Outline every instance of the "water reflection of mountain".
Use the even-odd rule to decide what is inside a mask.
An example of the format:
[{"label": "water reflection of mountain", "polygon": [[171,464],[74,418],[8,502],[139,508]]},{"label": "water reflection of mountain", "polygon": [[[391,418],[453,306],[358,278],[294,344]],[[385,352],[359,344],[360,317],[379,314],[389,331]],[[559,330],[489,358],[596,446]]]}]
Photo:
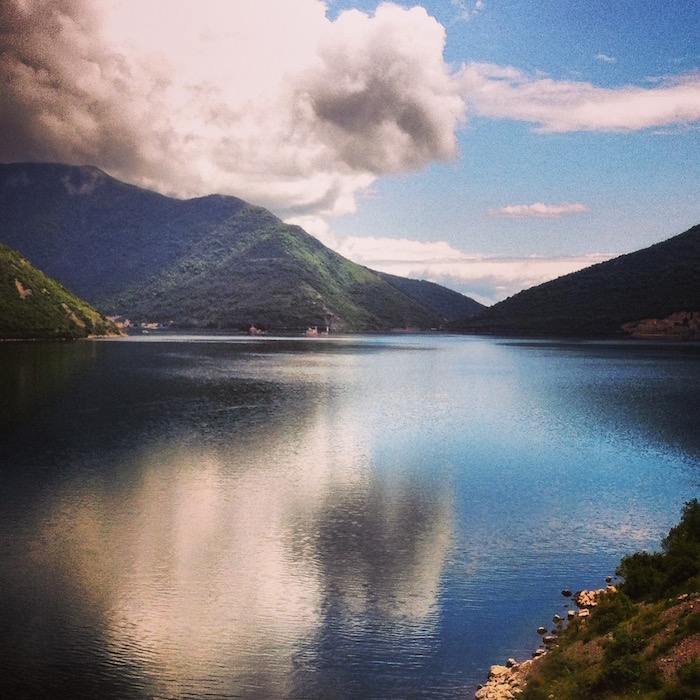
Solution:
[{"label": "water reflection of mountain", "polygon": [[1,348],[0,375],[0,435],[15,429],[16,424],[28,418],[84,371],[85,366],[94,358],[94,344],[82,343],[60,343],[22,342],[20,343],[4,343]]}]

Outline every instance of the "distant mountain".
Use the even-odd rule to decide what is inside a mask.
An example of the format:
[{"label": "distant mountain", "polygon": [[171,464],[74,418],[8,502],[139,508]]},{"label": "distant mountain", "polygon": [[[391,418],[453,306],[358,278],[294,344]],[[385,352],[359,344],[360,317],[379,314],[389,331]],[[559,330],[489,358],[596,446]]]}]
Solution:
[{"label": "distant mountain", "polygon": [[94,309],[35,268],[17,252],[0,243],[0,339],[58,339],[81,338],[93,335],[115,335],[120,332],[114,324],[102,316]]},{"label": "distant mountain", "polygon": [[420,301],[429,308],[434,310],[447,320],[455,320],[472,316],[485,309],[484,305],[464,295],[429,281],[406,278],[381,272],[376,272],[384,280],[408,296]]},{"label": "distant mountain", "polygon": [[499,334],[604,336],[629,334],[646,335],[697,335],[700,306],[700,224],[679,235],[645,249],[612,259],[521,292],[483,311],[472,318],[454,322],[453,330]]},{"label": "distant mountain", "polygon": [[473,309],[476,302],[437,285],[427,294],[425,284],[382,275],[341,257],[298,227],[287,225],[268,211],[233,197],[215,195],[187,200],[174,199],[119,182],[95,167],[74,167],[55,164],[0,164],[0,238],[49,274],[107,314],[127,316],[133,321],[168,323],[181,327],[244,328],[254,325],[262,329],[295,331],[313,326],[343,331],[435,328]]}]

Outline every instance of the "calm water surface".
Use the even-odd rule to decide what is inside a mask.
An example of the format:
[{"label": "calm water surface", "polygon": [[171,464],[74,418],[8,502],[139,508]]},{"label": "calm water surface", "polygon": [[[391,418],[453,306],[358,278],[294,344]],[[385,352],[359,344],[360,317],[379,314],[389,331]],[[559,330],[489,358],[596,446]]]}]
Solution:
[{"label": "calm water surface", "polygon": [[679,515],[683,502],[700,494],[700,350],[694,345],[528,342],[456,337],[401,336],[324,339],[157,338],[73,344],[4,344],[0,348],[0,695],[9,697],[136,698],[470,698],[491,664],[529,656],[538,643],[536,628],[564,609],[560,589],[602,585],[624,553],[656,546]]}]

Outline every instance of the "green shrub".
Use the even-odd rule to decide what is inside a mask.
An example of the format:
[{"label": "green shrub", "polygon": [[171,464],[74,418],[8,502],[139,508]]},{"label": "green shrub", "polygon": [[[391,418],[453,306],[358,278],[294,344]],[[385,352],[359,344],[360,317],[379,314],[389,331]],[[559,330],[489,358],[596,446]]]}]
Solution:
[{"label": "green shrub", "polygon": [[622,559],[617,571],[625,579],[620,588],[631,600],[638,601],[649,599],[656,599],[660,590],[662,590],[664,579],[662,571],[663,565],[663,554],[651,554],[647,552],[638,552]]},{"label": "green shrub", "polygon": [[700,659],[694,658],[680,668],[677,675],[682,684],[691,687],[693,687],[700,690]]},{"label": "green shrub", "polygon": [[692,612],[682,620],[679,626],[679,633],[685,636],[689,636],[700,633],[700,612]]},{"label": "green shrub", "polygon": [[612,640],[605,646],[603,658],[605,662],[612,662],[615,660],[640,653],[646,647],[646,640],[640,635],[634,635],[625,629],[616,631]]},{"label": "green shrub", "polygon": [[683,551],[667,556],[668,562],[665,580],[665,592],[670,593],[682,589],[685,583],[699,574],[700,574],[700,549],[696,547],[699,551]]},{"label": "green shrub", "polygon": [[577,665],[573,659],[563,654],[560,649],[554,649],[548,653],[547,663],[542,670],[543,677],[545,681],[549,681],[568,677],[576,672]]},{"label": "green shrub", "polygon": [[539,679],[534,678],[529,681],[527,686],[520,696],[519,695],[520,700],[548,700],[549,694],[543,687]]},{"label": "green shrub", "polygon": [[639,552],[623,558],[618,571],[625,579],[620,589],[634,601],[649,600],[658,600],[674,595],[695,585],[700,577],[700,505],[696,498],[685,504],[679,525],[672,528],[662,543],[662,553]]},{"label": "green shrub", "polygon": [[619,592],[615,594],[602,596],[594,612],[589,621],[586,632],[586,637],[589,639],[596,635],[604,634],[613,630],[622,622],[632,617],[635,612],[635,607],[631,600],[623,593]]},{"label": "green shrub", "polygon": [[642,684],[647,685],[641,681],[648,681],[648,670],[647,665],[641,655],[646,645],[645,639],[640,635],[630,633],[627,629],[618,629],[613,635],[612,640],[605,645],[603,655],[600,673],[595,686],[599,690],[625,691]]},{"label": "green shrub", "polygon": [[601,690],[624,691],[629,690],[643,678],[645,671],[645,664],[643,660],[637,656],[624,656],[605,665],[600,675],[596,687]]},{"label": "green shrub", "polygon": [[662,543],[663,550],[667,553],[671,554],[695,545],[694,550],[697,553],[700,546],[700,505],[697,498],[686,503],[683,510],[680,523],[669,531],[669,533]]}]

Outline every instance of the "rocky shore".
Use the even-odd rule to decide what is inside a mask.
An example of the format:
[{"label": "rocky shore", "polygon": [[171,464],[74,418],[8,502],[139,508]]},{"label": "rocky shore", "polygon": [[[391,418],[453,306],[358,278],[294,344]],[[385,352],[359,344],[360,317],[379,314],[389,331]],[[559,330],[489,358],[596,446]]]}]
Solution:
[{"label": "rocky shore", "polygon": [[479,700],[510,700],[518,695],[524,689],[533,661],[529,660],[519,663],[513,659],[509,659],[505,666],[493,665],[489,671],[487,683],[476,690],[475,697]]},{"label": "rocky shore", "polygon": [[512,658],[507,661],[505,665],[495,665],[490,668],[486,683],[478,687],[475,693],[476,700],[511,700],[517,697],[526,687],[528,678],[536,669],[538,662],[549,650],[557,645],[559,634],[563,627],[565,620],[571,620],[577,617],[584,620],[590,615],[590,610],[598,605],[599,600],[603,594],[616,592],[615,586],[611,585],[612,579],[608,576],[605,588],[590,590],[581,590],[572,595],[571,591],[563,589],[562,594],[565,598],[573,598],[577,610],[569,609],[565,618],[556,613],[552,619],[555,626],[551,631],[541,625],[537,631],[542,637],[542,643],[532,654],[532,659],[519,662]]}]

